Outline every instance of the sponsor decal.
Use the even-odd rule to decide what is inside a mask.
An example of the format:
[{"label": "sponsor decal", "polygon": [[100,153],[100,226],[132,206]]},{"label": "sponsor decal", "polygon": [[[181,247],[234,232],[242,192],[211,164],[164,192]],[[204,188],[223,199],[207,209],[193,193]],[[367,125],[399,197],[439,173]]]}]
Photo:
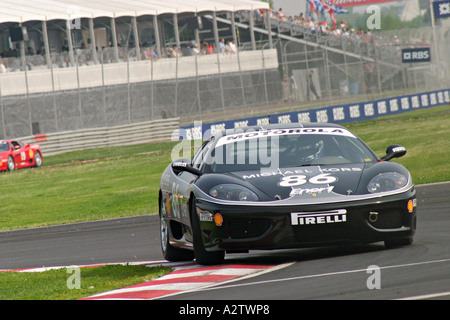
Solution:
[{"label": "sponsor decal", "polygon": [[[447,104],[450,100],[450,92],[447,88],[443,90],[425,92],[413,95],[406,95],[365,102],[331,106],[321,110],[312,109],[278,114],[271,114],[267,116],[253,117],[204,124],[200,122],[192,126],[180,127],[179,134],[173,136],[185,140],[204,140],[217,133],[225,130],[257,125],[261,126],[278,123],[293,123],[297,121],[300,123],[333,122],[340,123],[344,122],[363,121],[367,119],[404,112],[411,111],[421,107],[428,107]],[[414,53],[411,51],[406,53],[406,58],[427,59],[427,54],[418,52]],[[424,48],[408,48],[412,50],[418,49],[421,50]],[[429,96],[423,99],[422,95]]]},{"label": "sponsor decal", "polygon": [[314,184],[327,184],[332,183],[337,181],[337,178],[333,176],[330,176],[329,173],[324,173],[315,176],[308,179],[305,175],[296,175],[286,176],[282,178],[278,185],[282,187],[294,187],[296,186],[305,184],[309,182],[309,183]]},{"label": "sponsor decal", "polygon": [[437,1],[434,1],[433,3],[433,7],[435,18],[441,18],[450,17],[450,0],[441,0]]},{"label": "sponsor decal", "polygon": [[320,212],[291,212],[291,225],[310,225],[327,224],[344,223],[348,220],[346,215],[347,211],[344,209],[335,210]]},{"label": "sponsor decal", "polygon": [[175,162],[171,165],[174,167],[187,167],[187,163],[181,162]]},{"label": "sponsor decal", "polygon": [[253,139],[265,137],[274,137],[286,135],[302,135],[306,134],[321,135],[334,135],[345,136],[354,138],[355,136],[349,131],[345,129],[341,128],[292,128],[290,129],[285,129],[265,130],[249,132],[244,132],[236,134],[228,135],[220,138],[216,145],[216,147],[231,143]]},{"label": "sponsor decal", "polygon": [[334,186],[329,186],[331,187],[314,188],[310,188],[304,189],[300,188],[292,189],[291,193],[290,191],[290,196],[301,195],[299,196],[306,195],[310,195],[314,197],[315,197],[318,195],[329,193],[332,193]]},{"label": "sponsor decal", "polygon": [[205,222],[212,222],[213,220],[213,214],[209,212],[200,212],[199,215],[199,220]]},{"label": "sponsor decal", "polygon": [[[289,170],[291,169],[285,170],[279,169],[276,171],[263,172],[261,173],[247,174],[241,175],[244,180],[256,178],[273,176],[280,175],[286,176],[298,174],[305,174],[317,172],[310,169],[297,169]],[[319,168],[323,173],[342,172],[359,172],[363,170],[357,167],[351,168],[343,167],[345,168]],[[318,181],[318,177],[312,181]],[[338,179],[333,176],[334,180],[333,182]],[[324,182],[318,182],[321,183],[326,183]]]},{"label": "sponsor decal", "polygon": [[430,48],[410,48],[406,49],[402,49],[402,62],[405,63],[429,62],[431,61],[431,57]]},{"label": "sponsor decal", "polygon": [[394,152],[399,152],[406,151],[406,148],[404,147],[396,147],[391,150]]},{"label": "sponsor decal", "polygon": [[223,219],[222,215],[218,213],[217,212],[214,216],[214,221],[217,227],[218,226],[222,226],[224,220]]}]

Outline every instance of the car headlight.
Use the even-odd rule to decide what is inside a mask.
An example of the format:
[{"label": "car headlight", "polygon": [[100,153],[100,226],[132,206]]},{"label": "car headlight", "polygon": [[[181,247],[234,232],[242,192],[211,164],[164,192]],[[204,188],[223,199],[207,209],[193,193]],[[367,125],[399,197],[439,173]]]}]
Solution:
[{"label": "car headlight", "polygon": [[375,193],[395,190],[404,187],[407,183],[407,178],[403,175],[399,173],[393,172],[389,172],[385,173],[382,173],[376,176],[368,183],[367,188],[370,193]]},{"label": "car headlight", "polygon": [[209,195],[215,198],[219,199],[235,201],[257,201],[258,199],[257,195],[252,191],[245,187],[239,185],[233,184],[221,184],[214,187],[209,190]]}]

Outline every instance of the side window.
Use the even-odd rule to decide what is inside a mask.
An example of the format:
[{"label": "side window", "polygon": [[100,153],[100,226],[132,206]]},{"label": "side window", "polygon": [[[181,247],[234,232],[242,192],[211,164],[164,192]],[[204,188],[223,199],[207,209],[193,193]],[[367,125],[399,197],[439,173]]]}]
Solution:
[{"label": "side window", "polygon": [[192,160],[192,166],[198,169],[200,168],[207,153],[211,144],[211,143],[214,139],[214,137],[212,137],[204,142],[200,148],[197,151],[194,156]]},{"label": "side window", "polygon": [[16,146],[20,146],[20,145],[17,141],[11,141],[11,147],[13,150]]}]

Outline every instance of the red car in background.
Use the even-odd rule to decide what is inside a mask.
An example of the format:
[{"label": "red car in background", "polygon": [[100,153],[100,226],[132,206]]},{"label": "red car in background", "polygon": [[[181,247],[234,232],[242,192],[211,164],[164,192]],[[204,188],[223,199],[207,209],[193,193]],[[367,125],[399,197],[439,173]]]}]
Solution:
[{"label": "red car in background", "polygon": [[41,150],[39,145],[33,144],[28,144],[21,141],[15,140],[0,140],[0,171],[10,171],[23,168],[30,167],[40,167],[43,162],[43,158]]}]

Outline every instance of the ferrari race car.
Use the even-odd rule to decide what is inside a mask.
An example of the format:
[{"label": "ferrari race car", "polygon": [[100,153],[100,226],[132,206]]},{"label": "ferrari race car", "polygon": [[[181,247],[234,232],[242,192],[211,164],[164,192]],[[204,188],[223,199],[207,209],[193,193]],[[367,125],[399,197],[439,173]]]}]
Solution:
[{"label": "ferrari race car", "polygon": [[335,245],[350,243],[369,243],[383,241],[386,247],[411,244],[416,230],[416,192],[410,173],[402,165],[388,160],[406,155],[406,148],[394,144],[387,148],[386,155],[380,158],[359,138],[342,126],[329,124],[293,124],[289,125],[272,125],[233,130],[214,135],[202,144],[191,159],[180,159],[167,166],[161,177],[159,196],[160,236],[163,255],[167,261],[195,260],[200,264],[208,265],[222,263],[226,253],[245,252],[249,250],[280,249]]},{"label": "ferrari race car", "polygon": [[27,144],[21,141],[15,140],[2,140],[0,143],[0,171],[10,171],[23,168],[30,167],[40,167],[43,162],[43,158],[41,150],[39,145],[33,144]]}]

